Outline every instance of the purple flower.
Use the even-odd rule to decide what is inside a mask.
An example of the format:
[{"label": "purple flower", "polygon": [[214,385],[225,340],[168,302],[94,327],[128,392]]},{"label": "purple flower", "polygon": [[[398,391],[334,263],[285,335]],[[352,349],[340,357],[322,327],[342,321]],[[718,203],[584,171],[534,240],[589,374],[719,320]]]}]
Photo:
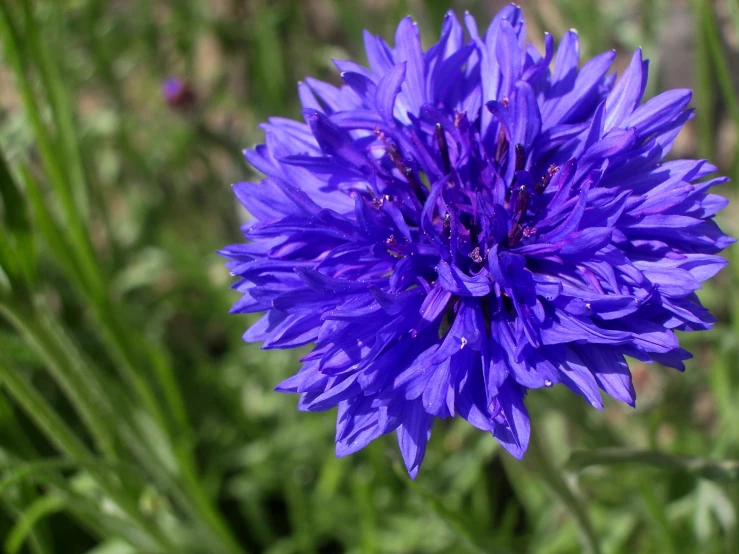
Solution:
[{"label": "purple flower", "polygon": [[563,384],[602,410],[600,390],[633,406],[635,394],[625,356],[682,369],[690,354],[679,347],[675,331],[708,330],[714,321],[694,292],[727,263],[715,254],[732,242],[712,219],[727,201],[706,191],[726,179],[707,177],[717,169],[705,161],[681,160],[662,162],[682,126],[692,117],[689,90],[672,90],[641,104],[649,66],[638,49],[620,79],[608,72],[616,53],[607,51],[579,67],[578,34],[568,31],[554,52],[553,38],[546,34],[543,54],[526,41],[522,10],[512,5],[502,10],[483,35],[469,14],[461,25],[453,13],[447,14],[439,42],[423,52],[415,24],[407,17],[398,25],[394,49],[380,38],[365,33],[369,69],[350,61],[335,61],[345,85],[338,88],[310,78],[298,86],[305,123],[275,117],[263,125],[267,143],[245,153],[251,165],[268,176],[260,184],[237,183],[233,190],[254,219],[243,227],[247,242],[222,249],[241,295],[232,313],[267,312],[243,337],[268,349],[314,345],[298,373],[277,386],[277,391],[300,393],[300,410],[319,411],[337,407],[336,454],[354,453],[376,438],[395,430],[408,472],[416,477],[435,419],[459,416],[492,435],[515,457],[523,457],[531,427],[524,400],[527,390]]},{"label": "purple flower", "polygon": [[187,108],[194,104],[196,97],[194,92],[187,81],[177,78],[167,78],[162,85],[162,96],[167,104],[174,109]]}]

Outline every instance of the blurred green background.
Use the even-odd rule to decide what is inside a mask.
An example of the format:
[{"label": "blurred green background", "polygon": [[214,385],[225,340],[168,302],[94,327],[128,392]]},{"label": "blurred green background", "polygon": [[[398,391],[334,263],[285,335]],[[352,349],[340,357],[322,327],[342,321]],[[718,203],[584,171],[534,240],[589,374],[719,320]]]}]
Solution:
[{"label": "blurred green background", "polygon": [[[295,84],[307,75],[338,82],[331,58],[364,59],[361,32],[365,27],[391,41],[398,19],[412,13],[428,46],[435,39],[446,9],[470,10],[483,28],[502,3],[493,1],[383,0],[110,0],[14,1],[0,3],[0,287],[0,549],[9,554],[266,553],[633,553],[738,553],[737,512],[739,505],[739,269],[730,265],[700,293],[719,320],[713,332],[681,337],[695,355],[684,375],[660,367],[631,363],[638,395],[636,411],[608,400],[602,414],[564,389],[536,391],[528,396],[541,456],[519,463],[503,452],[492,438],[457,420],[437,423],[420,477],[412,483],[401,467],[394,436],[384,437],[354,456],[339,460],[333,456],[333,413],[298,414],[295,398],[274,393],[271,388],[297,368],[297,354],[257,349],[240,341],[250,319],[226,314],[237,296],[215,250],[240,239],[239,224],[246,216],[232,196],[229,183],[256,178],[239,153],[262,139],[257,124],[271,115],[300,117]],[[620,70],[639,44],[651,60],[648,96],[668,88],[693,87],[699,116],[680,135],[672,155],[708,157],[734,178],[737,172],[739,7],[738,0],[541,0],[524,2],[530,39],[539,45],[544,29],[559,37],[572,26],[579,30],[584,57],[615,47]],[[160,95],[161,82],[172,75],[188,80],[197,98],[193,106],[171,109]],[[719,217],[724,230],[738,236],[736,202]],[[736,179],[717,192],[736,198]]]}]

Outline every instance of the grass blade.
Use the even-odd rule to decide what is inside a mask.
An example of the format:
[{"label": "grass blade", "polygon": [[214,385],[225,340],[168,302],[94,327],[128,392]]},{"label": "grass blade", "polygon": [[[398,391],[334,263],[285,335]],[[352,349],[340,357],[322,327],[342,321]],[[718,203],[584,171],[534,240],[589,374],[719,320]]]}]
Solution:
[{"label": "grass blade", "polygon": [[45,89],[58,135],[57,139],[63,153],[64,164],[70,189],[76,205],[76,215],[81,217],[84,222],[88,220],[88,200],[86,176],[85,172],[71,104],[59,71],[59,63],[53,58],[46,45],[41,39],[32,4],[29,0],[23,0],[24,25],[24,38],[28,45],[28,51],[38,67],[41,79]]},{"label": "grass blade", "polygon": [[[74,460],[94,460],[92,453],[34,387],[23,378],[18,370],[7,365],[4,360],[0,359],[0,381],[51,442],[64,454]],[[127,492],[121,491],[115,480],[110,478],[105,472],[91,466],[90,471],[101,487],[131,520],[139,525],[141,529],[151,536],[153,541],[164,546],[165,550],[170,547],[170,542],[157,526],[141,514],[135,501],[127,496]]]},{"label": "grass blade", "polygon": [[1,3],[0,8],[0,35],[6,56],[15,73],[20,89],[20,95],[27,115],[33,129],[40,155],[51,183],[64,209],[66,216],[65,224],[77,241],[82,242],[87,240],[83,221],[79,216],[73,196],[67,182],[63,166],[57,154],[60,150],[57,146],[56,142],[43,123],[39,107],[35,98],[29,74],[26,65],[27,54],[20,35],[11,17],[10,8],[7,3]]},{"label": "grass blade", "polygon": [[112,424],[113,414],[108,411],[111,403],[106,397],[94,372],[89,370],[78,356],[76,361],[69,358],[67,349],[60,341],[60,329],[52,330],[47,322],[41,320],[38,311],[4,305],[0,309],[5,316],[19,331],[44,362],[49,372],[65,393],[94,439],[100,450],[107,459],[117,458],[115,446],[115,433],[110,431],[116,427]]},{"label": "grass blade", "polygon": [[45,517],[65,509],[65,503],[62,498],[54,494],[50,494],[36,500],[27,509],[20,513],[18,521],[5,540],[4,546],[6,554],[18,554],[22,548],[26,540],[32,532],[37,523]]},{"label": "grass blade", "polygon": [[34,282],[36,270],[36,251],[31,229],[30,218],[19,188],[11,173],[3,155],[0,150],[0,196],[2,200],[4,224],[13,247],[21,264],[23,272],[30,285]]}]

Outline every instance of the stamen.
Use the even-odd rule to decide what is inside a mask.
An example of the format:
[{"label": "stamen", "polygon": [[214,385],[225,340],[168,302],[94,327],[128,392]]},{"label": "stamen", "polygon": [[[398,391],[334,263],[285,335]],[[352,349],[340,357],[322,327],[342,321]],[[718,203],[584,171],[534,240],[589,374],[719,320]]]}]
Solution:
[{"label": "stamen", "polygon": [[549,185],[553,177],[561,169],[553,164],[552,164],[542,178],[535,184],[534,189],[537,194],[542,194],[546,189]]},{"label": "stamen", "polygon": [[489,300],[484,300],[480,302],[481,307],[483,319],[484,325],[485,323],[486,336],[490,337],[491,333],[491,323],[490,304]]},{"label": "stamen", "polygon": [[498,162],[503,159],[506,154],[507,154],[509,145],[504,132],[501,128],[498,135],[497,143],[497,147],[495,159]]},{"label": "stamen", "polygon": [[469,255],[469,256],[474,262],[478,263],[482,263],[483,259],[480,253],[480,249],[479,247],[475,247]]},{"label": "stamen", "polygon": [[402,251],[394,250],[394,247],[398,246],[397,240],[392,233],[385,239],[385,243],[387,247],[386,252],[391,256],[397,259],[402,259],[406,256]]},{"label": "stamen", "polygon": [[515,213],[518,220],[526,213],[529,203],[530,195],[526,186],[522,185],[518,188],[518,193],[516,201],[516,209]]},{"label": "stamen", "polygon": [[439,149],[442,159],[445,174],[449,174],[451,171],[451,165],[449,153],[448,146],[446,139],[445,133],[440,123],[435,124],[435,132],[438,145]]},{"label": "stamen", "polygon": [[515,145],[515,170],[520,171],[525,168],[526,160],[526,154],[524,146],[519,143]]},{"label": "stamen", "polygon": [[516,316],[516,311],[512,300],[508,293],[504,292],[501,295],[501,300],[502,306],[510,316]]},{"label": "stamen", "polygon": [[511,229],[508,234],[507,239],[508,246],[512,247],[519,243],[523,235],[523,227],[517,222]]},{"label": "stamen", "polygon": [[446,236],[451,234],[451,215],[447,212],[444,217],[443,224],[443,232]]},{"label": "stamen", "polygon": [[397,169],[403,174],[407,168],[404,163],[401,155],[398,149],[393,143],[387,142],[386,147],[386,151],[391,160]]},{"label": "stamen", "polygon": [[387,140],[384,135],[378,136],[385,144],[387,153],[393,163],[400,173],[405,176],[411,188],[422,203],[426,200],[426,196],[425,190],[422,184],[416,176],[411,167],[406,164],[401,154],[396,145]]},{"label": "stamen", "polygon": [[404,172],[404,176],[405,176],[411,188],[422,203],[425,201],[427,196],[425,191],[426,191],[421,182],[416,176],[411,167],[407,167]]}]

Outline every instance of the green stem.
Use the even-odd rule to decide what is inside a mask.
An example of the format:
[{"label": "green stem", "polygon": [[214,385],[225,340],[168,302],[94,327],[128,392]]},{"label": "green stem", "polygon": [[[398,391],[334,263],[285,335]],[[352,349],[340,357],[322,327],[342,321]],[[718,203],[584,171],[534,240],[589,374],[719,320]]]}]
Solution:
[{"label": "green stem", "polygon": [[[0,380],[14,398],[25,410],[27,414],[38,426],[52,443],[62,452],[72,460],[94,460],[92,453],[37,391],[20,374],[15,368],[11,368],[0,358]],[[127,516],[149,534],[152,539],[163,546],[166,552],[173,547],[160,529],[140,513],[135,500],[128,497],[115,480],[97,468],[91,463],[88,470],[97,481],[102,490],[114,501]]]},{"label": "green stem", "polygon": [[0,359],[0,381],[57,448],[71,458],[88,459],[92,457],[91,453],[80,439],[73,433],[56,412],[51,409],[45,400],[26,380],[21,377],[19,372],[6,366],[5,362]]},{"label": "green stem", "polygon": [[683,471],[699,475],[704,478],[719,481],[729,481],[739,479],[739,461],[728,459],[718,459],[690,456],[677,455],[651,450],[644,450],[629,448],[614,447],[583,451],[575,451],[566,465],[567,470],[578,471],[591,466],[602,465],[610,466],[627,464],[631,465],[636,464],[651,466],[656,468]]},{"label": "green stem", "polygon": [[[178,443],[176,450],[180,476],[184,491],[197,515],[208,527],[223,545],[226,551],[234,554],[243,552],[203,489],[195,468],[196,466],[192,453],[193,448],[192,439],[188,431],[185,403],[170,364],[154,346],[141,337],[139,343],[144,354],[153,369],[169,409],[175,420],[175,430],[176,436],[173,440]],[[107,302],[102,306],[98,306],[97,318],[102,322],[103,334],[118,360],[126,369],[125,373],[134,384],[150,411],[163,429],[167,429],[165,416],[152,390],[135,369],[140,354],[135,354],[134,344],[126,333],[122,322]]]},{"label": "green stem", "polygon": [[[41,520],[36,522],[34,528],[30,530],[27,539],[28,551],[37,554],[51,554],[50,538],[48,531],[48,521]],[[0,496],[0,502],[9,516],[14,520],[19,521],[23,518],[25,509],[29,502],[22,502],[17,499],[11,499],[8,495]],[[36,498],[39,496],[35,495],[31,498]]]},{"label": "green stem", "polygon": [[530,469],[538,475],[558,498],[566,508],[572,517],[580,533],[583,551],[587,554],[600,554],[601,550],[598,537],[592,524],[587,508],[574,489],[568,482],[562,470],[553,463],[550,453],[546,451],[538,437],[536,431],[532,433],[525,459]]},{"label": "green stem", "polygon": [[700,116],[697,120],[697,127],[699,155],[704,158],[713,158],[715,144],[714,139],[715,135],[712,109],[715,89],[715,84],[711,70],[711,56],[706,35],[706,28],[701,8],[702,0],[693,0],[693,6],[695,13],[695,28],[696,38],[695,43],[696,47],[695,56],[696,60],[695,105]]},{"label": "green stem", "polygon": [[191,447],[188,443],[177,449],[179,468],[181,472],[181,480],[184,486],[186,493],[198,515],[213,533],[227,553],[234,554],[246,554],[246,550],[239,545],[228,526],[212,503],[202,486],[202,482],[197,473],[192,455]]},{"label": "green stem", "polygon": [[165,416],[152,390],[135,369],[136,365],[144,363],[151,366],[164,395],[164,399],[175,421],[174,430],[180,482],[183,486],[183,490],[198,518],[205,523],[227,552],[235,554],[243,552],[218,512],[203,489],[197,474],[195,462],[192,453],[193,448],[192,439],[188,431],[185,403],[178,385],[170,363],[157,348],[143,337],[131,338],[113,307],[107,301],[97,307],[96,315],[102,324],[104,337],[114,352],[119,364],[126,368],[125,374],[132,380],[150,411],[163,429],[167,429]]},{"label": "green stem", "polygon": [[109,403],[94,373],[79,360],[73,360],[68,348],[58,334],[61,330],[52,330],[47,321],[42,320],[37,310],[2,304],[0,310],[41,358],[54,379],[62,389],[76,410],[106,459],[113,460],[117,458],[115,447],[115,437],[111,436],[107,423],[111,420],[112,415],[108,410]]},{"label": "green stem", "polygon": [[20,552],[26,542],[30,544],[34,537],[34,528],[45,518],[66,509],[66,504],[60,495],[50,493],[35,500],[19,514],[15,525],[8,535],[4,543],[5,551],[9,554],[15,554]]}]

